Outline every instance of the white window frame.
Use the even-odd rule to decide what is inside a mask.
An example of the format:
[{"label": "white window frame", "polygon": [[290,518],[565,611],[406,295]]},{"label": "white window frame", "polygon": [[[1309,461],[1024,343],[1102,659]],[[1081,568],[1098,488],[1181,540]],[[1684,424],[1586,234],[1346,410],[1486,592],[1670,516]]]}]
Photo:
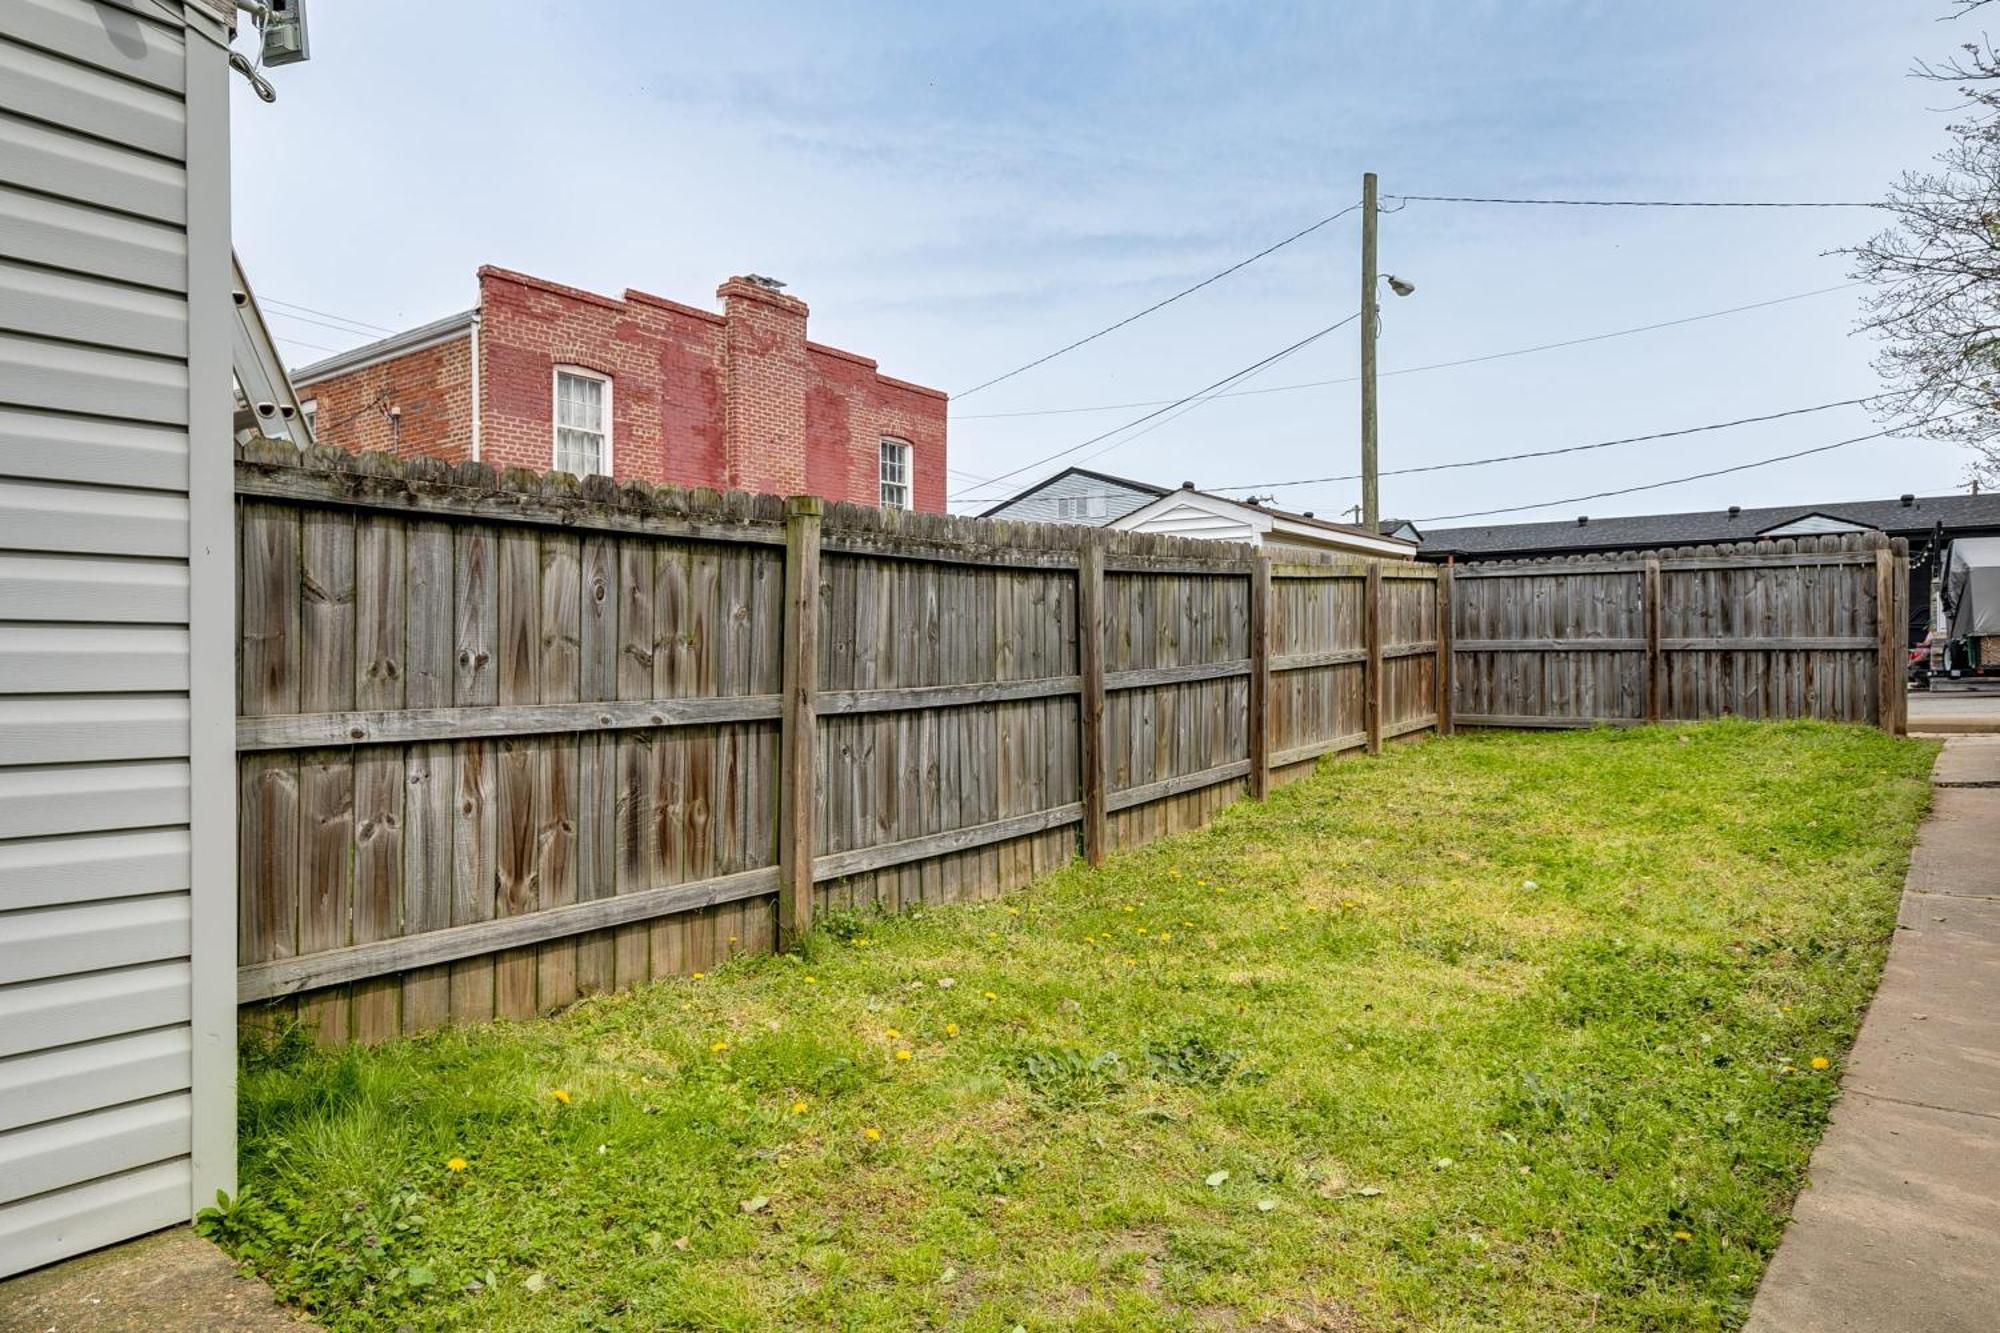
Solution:
[{"label": "white window frame", "polygon": [[[914,509],[914,453],[910,442],[899,437],[881,436],[878,445],[878,503],[885,508]],[[901,476],[892,481],[888,473],[892,449],[897,453],[896,463]],[[891,486],[900,488],[901,503],[892,503],[888,493]]]},{"label": "white window frame", "polygon": [[551,469],[557,471],[568,471],[561,464],[561,432],[564,428],[560,420],[560,381],[565,376],[594,381],[602,385],[603,399],[601,476],[613,476],[614,443],[613,376],[585,366],[559,363],[553,367],[551,383]]}]

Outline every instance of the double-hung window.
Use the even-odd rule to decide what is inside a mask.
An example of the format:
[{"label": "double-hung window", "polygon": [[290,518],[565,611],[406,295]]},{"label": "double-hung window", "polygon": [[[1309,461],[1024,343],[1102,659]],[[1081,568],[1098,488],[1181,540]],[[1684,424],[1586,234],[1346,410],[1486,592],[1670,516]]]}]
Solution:
[{"label": "double-hung window", "polygon": [[554,469],[580,476],[611,474],[612,384],[607,376],[574,367],[558,367],[555,372]]},{"label": "double-hung window", "polygon": [[880,504],[885,508],[911,509],[912,485],[911,448],[908,442],[892,438],[883,438],[880,442]]}]

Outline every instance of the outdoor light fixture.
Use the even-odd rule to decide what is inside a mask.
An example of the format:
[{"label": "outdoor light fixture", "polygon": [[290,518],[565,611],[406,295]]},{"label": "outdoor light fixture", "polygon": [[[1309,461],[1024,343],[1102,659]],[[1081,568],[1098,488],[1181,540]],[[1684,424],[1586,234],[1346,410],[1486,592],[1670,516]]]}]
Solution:
[{"label": "outdoor light fixture", "polygon": [[1384,275],[1384,279],[1393,293],[1400,297],[1406,297],[1414,293],[1416,288],[1414,283],[1404,280],[1394,275]]}]

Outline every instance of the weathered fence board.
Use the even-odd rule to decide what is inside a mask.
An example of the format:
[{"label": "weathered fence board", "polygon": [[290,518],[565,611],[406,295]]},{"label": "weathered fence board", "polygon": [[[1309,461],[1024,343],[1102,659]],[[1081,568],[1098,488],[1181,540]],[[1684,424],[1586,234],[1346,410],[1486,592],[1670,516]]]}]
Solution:
[{"label": "weathered fence board", "polygon": [[1644,553],[1460,566],[1449,575],[1453,719],[1467,726],[1574,726],[1715,718],[1819,718],[1900,727],[1903,665],[1892,641],[1884,648],[1881,627],[1894,625],[1896,589],[1908,551],[1875,533],[1782,540]]},{"label": "weathered fence board", "polygon": [[1059,866],[1202,824],[1236,796],[1300,775],[1318,758],[1464,722],[1532,726],[1711,715],[1876,717],[1877,556],[1858,547],[1773,544],[1763,565],[1729,552],[1455,572],[1406,562],[1294,559],[1190,539],[999,523],[633,485],[256,445],[239,461],[241,997],[344,1041],[547,1011],[594,992],[694,970],[794,939],[820,913],[986,898]]}]

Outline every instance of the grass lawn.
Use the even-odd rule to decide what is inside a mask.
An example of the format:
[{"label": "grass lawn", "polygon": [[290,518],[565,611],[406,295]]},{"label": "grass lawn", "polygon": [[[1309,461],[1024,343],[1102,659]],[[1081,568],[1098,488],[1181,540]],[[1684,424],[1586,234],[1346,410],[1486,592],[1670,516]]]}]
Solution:
[{"label": "grass lawn", "polygon": [[1324,765],[1315,777],[1094,872],[1077,865],[1006,901],[823,925],[800,957],[745,960],[708,976],[585,1001],[561,1017],[327,1054],[286,1039],[246,1052],[242,1086],[242,1195],[205,1226],[285,1295],[334,1328],[669,1329],[1712,1329],[1739,1325],[1822,1128],[1846,1051],[1882,964],[1934,746],[1849,727],[1720,723],[1690,728],[1462,737]]}]

